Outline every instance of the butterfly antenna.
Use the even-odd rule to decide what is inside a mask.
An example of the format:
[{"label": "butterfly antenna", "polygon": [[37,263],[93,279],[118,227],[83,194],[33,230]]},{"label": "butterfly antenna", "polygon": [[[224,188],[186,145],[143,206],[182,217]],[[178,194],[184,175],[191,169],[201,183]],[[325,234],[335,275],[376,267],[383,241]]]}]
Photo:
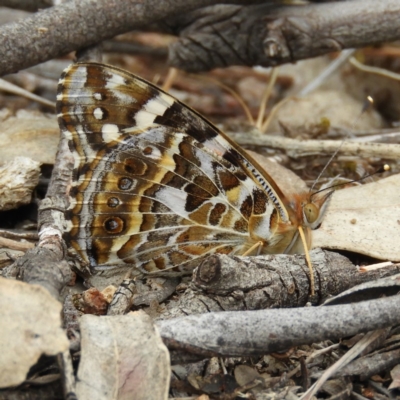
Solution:
[{"label": "butterfly antenna", "polygon": [[364,113],[365,112],[373,105],[373,99],[371,96],[367,96],[361,111],[357,118],[355,119],[350,128],[350,129],[335,151],[332,155],[319,174],[310,189],[311,193],[315,186],[318,182],[321,177],[338,153],[346,140],[350,136],[350,132],[352,129],[353,131],[356,124]]},{"label": "butterfly antenna", "polygon": [[389,165],[388,164],[384,164],[384,165],[377,169],[377,170],[370,174],[368,174],[358,179],[348,181],[340,183],[324,188],[313,193],[310,197],[312,197],[317,194],[327,190],[348,184],[359,182],[364,180],[365,179],[380,173],[386,172],[390,170],[391,169]]}]

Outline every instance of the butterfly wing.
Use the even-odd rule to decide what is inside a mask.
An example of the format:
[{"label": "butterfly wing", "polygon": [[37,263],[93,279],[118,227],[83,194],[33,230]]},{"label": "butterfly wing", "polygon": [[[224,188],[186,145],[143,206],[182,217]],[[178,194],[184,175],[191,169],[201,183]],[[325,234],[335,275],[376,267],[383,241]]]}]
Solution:
[{"label": "butterfly wing", "polygon": [[93,63],[83,63],[69,66],[60,79],[57,101],[58,118],[63,135],[69,139],[69,145],[75,160],[69,210],[67,214],[69,225],[66,239],[84,261],[93,267],[123,264],[143,273],[159,271],[172,267],[179,273],[192,268],[193,262],[212,253],[241,254],[250,246],[249,222],[252,217],[258,216],[257,228],[267,240],[272,235],[270,224],[272,220],[287,222],[288,218],[285,207],[281,203],[279,190],[262,169],[213,125],[198,114],[148,82],[117,68]]}]

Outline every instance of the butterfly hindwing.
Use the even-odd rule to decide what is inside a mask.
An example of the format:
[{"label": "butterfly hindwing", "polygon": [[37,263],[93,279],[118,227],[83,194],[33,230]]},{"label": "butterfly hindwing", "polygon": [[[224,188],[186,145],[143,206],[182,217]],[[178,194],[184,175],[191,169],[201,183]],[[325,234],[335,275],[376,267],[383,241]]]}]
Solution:
[{"label": "butterfly hindwing", "polygon": [[267,176],[258,165],[216,128],[201,116],[158,88],[127,72],[113,67],[92,63],[83,63],[70,66],[60,79],[57,108],[61,130],[67,139],[75,160],[71,204],[66,216],[70,222],[66,237],[72,247],[90,266],[125,264],[142,272],[158,271],[170,268],[189,267],[197,260],[211,253],[242,254],[252,243],[249,230],[249,220],[255,215],[260,216],[257,229],[267,238],[271,235],[269,228],[270,220],[287,218],[286,211],[279,198],[279,189],[268,181]]}]

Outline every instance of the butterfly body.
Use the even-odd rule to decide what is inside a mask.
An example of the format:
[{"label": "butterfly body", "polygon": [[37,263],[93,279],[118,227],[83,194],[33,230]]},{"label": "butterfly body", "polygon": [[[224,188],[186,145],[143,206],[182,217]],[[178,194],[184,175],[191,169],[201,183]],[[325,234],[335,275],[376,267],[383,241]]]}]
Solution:
[{"label": "butterfly body", "polygon": [[[67,227],[65,238],[90,273],[118,268],[130,270],[134,276],[152,273],[171,276],[189,272],[203,258],[214,253],[242,255],[254,247],[252,254],[283,253],[297,251],[298,227],[302,226],[308,233],[320,220],[327,203],[327,196],[313,196],[307,193],[286,197],[272,178],[242,149],[200,115],[151,84],[125,71],[109,66],[93,63],[72,64],[63,74],[60,80],[57,99],[58,118],[62,134],[68,141],[74,162],[69,208],[66,213]],[[307,205],[311,205],[312,212],[307,211]]]}]

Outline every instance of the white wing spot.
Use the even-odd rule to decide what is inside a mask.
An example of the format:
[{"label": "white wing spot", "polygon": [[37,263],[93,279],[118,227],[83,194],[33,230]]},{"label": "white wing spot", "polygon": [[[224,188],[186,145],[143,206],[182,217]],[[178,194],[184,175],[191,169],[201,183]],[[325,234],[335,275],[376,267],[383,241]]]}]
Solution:
[{"label": "white wing spot", "polygon": [[121,135],[121,133],[119,130],[118,126],[114,124],[104,124],[101,131],[102,131],[102,136],[105,143],[108,143],[112,141],[118,140]]},{"label": "white wing spot", "polygon": [[135,118],[136,126],[139,127],[147,127],[152,125],[156,117],[157,116],[153,114],[146,111],[147,110],[143,110],[136,113]]},{"label": "white wing spot", "polygon": [[106,84],[106,88],[112,89],[116,89],[119,86],[125,86],[126,84],[124,77],[121,76],[116,74],[112,74],[110,78],[107,80]]},{"label": "white wing spot", "polygon": [[128,106],[137,101],[129,89],[126,79],[122,76],[116,74],[112,74],[106,81],[106,88],[111,90],[113,98],[115,98],[121,106]]},{"label": "white wing spot", "polygon": [[93,93],[93,95],[94,99],[98,100],[102,100],[103,98],[102,94],[98,92],[97,92]]},{"label": "white wing spot", "polygon": [[155,98],[150,99],[143,105],[143,109],[137,112],[135,116],[135,122],[138,127],[145,127],[149,126],[153,124],[156,117],[164,115],[165,111],[174,103],[174,99],[171,97],[163,93],[159,93]]},{"label": "white wing spot", "polygon": [[100,108],[96,108],[93,113],[94,117],[98,120],[102,120],[104,116],[103,110]]}]

